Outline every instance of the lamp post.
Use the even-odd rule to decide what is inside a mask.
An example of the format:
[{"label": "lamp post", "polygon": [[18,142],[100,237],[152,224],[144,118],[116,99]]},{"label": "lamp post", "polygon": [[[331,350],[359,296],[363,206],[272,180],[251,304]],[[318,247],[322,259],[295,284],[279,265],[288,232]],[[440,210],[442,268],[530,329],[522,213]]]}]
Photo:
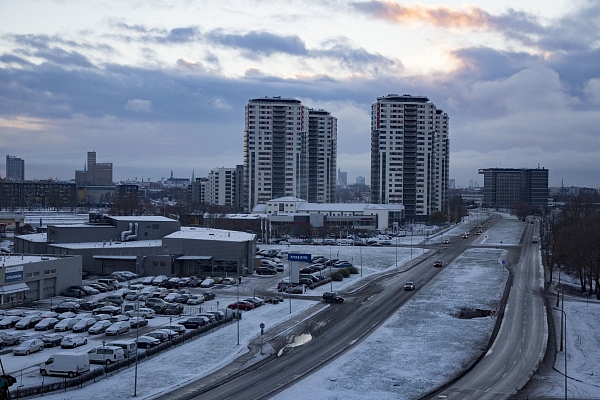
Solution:
[{"label": "lamp post", "polygon": [[363,245],[359,246],[360,257],[361,269],[361,278],[363,275],[363,267],[362,250],[362,246]]},{"label": "lamp post", "polygon": [[137,386],[138,366],[138,355],[137,348],[139,337],[139,319],[140,317],[139,312],[140,314],[139,307],[139,299],[136,299],[137,316],[136,331],[136,351],[135,364],[134,385],[134,395],[132,396],[136,397],[137,395]]},{"label": "lamp post", "polygon": [[239,287],[241,282],[241,278],[239,275],[238,279],[237,292],[237,301],[236,305],[237,305],[236,309],[237,313],[236,312],[237,326],[237,345],[241,344],[240,343],[239,336],[240,338],[239,325],[239,315],[240,311],[239,304]]},{"label": "lamp post", "polygon": [[[567,393],[568,384],[567,379],[567,359],[566,338],[566,330],[567,320],[565,311],[561,309],[554,307],[554,309],[562,313],[561,317],[564,318],[565,343],[564,352],[564,388],[564,396],[565,400],[568,398]],[[561,352],[562,350],[562,335],[561,337]],[[561,329],[562,331],[562,326],[563,324],[561,320],[561,322]]]},{"label": "lamp post", "polygon": [[333,291],[333,284],[332,273],[331,252],[331,245],[329,245],[329,249],[330,255],[329,260],[330,284],[330,291]]}]

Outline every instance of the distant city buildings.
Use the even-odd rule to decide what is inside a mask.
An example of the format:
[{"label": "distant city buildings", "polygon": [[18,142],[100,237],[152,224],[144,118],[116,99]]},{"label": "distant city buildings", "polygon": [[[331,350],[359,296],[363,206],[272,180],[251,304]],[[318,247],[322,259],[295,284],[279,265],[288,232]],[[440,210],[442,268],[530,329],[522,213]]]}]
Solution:
[{"label": "distant city buildings", "polygon": [[365,185],[365,177],[362,176],[358,176],[356,179],[356,185]]},{"label": "distant city buildings", "polygon": [[347,172],[342,172],[338,167],[337,184],[339,186],[345,187],[348,186],[347,177]]},{"label": "distant city buildings", "polygon": [[531,169],[488,168],[490,169],[480,169],[478,174],[483,174],[484,178],[483,201],[483,206],[500,209],[514,209],[518,203],[525,203],[532,207],[543,207],[548,206],[548,198],[549,194],[548,185],[548,170],[543,168]]},{"label": "distant city buildings", "polygon": [[264,204],[273,198],[288,197],[296,197],[317,202],[331,202],[335,195],[335,180],[337,145],[337,119],[324,110],[313,110],[303,106],[299,100],[279,97],[265,97],[250,100],[245,108],[244,153],[244,211],[250,211],[258,204]]},{"label": "distant city buildings", "polygon": [[96,163],[96,152],[87,152],[87,161],[83,171],[79,170],[75,170],[75,182],[78,187],[93,186],[113,186],[113,163]]},{"label": "distant city buildings", "polygon": [[23,159],[14,156],[6,155],[6,178],[21,182],[25,180],[25,163]]},{"label": "distant city buildings", "polygon": [[431,214],[437,211],[446,211],[448,199],[449,145],[448,115],[437,108],[427,97],[392,94],[378,98],[372,106],[371,117],[371,202],[382,204],[403,204],[405,208],[405,216],[407,220],[420,221],[428,221]]}]

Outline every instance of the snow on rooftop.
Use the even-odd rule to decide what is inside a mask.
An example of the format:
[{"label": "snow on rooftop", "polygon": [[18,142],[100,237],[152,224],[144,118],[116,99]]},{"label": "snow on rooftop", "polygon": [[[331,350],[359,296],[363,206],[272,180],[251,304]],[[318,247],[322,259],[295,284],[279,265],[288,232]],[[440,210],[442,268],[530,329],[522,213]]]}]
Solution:
[{"label": "snow on rooftop", "polygon": [[95,242],[69,243],[49,244],[49,246],[58,248],[73,249],[89,249],[104,248],[108,249],[113,248],[129,248],[152,247],[158,247],[162,246],[162,240],[159,239],[155,240],[140,240],[136,241],[116,242],[109,241]]},{"label": "snow on rooftop", "polygon": [[145,222],[159,222],[174,221],[176,220],[162,216],[108,216],[108,218],[118,221]]},{"label": "snow on rooftop", "polygon": [[241,242],[254,240],[255,235],[250,233],[217,229],[196,227],[182,227],[180,231],[174,232],[164,237],[167,238],[192,239],[207,240],[215,240],[237,242]]},{"label": "snow on rooftop", "polygon": [[40,256],[42,255],[4,255],[0,257],[0,261],[3,267],[8,267],[17,265],[21,265],[35,262],[39,262],[57,259],[59,257],[55,257],[46,255]]},{"label": "snow on rooftop", "polygon": [[19,235],[15,237],[20,238],[21,238],[26,240],[30,242],[44,243],[47,242],[47,234],[45,233],[35,233],[37,234],[33,234]]}]

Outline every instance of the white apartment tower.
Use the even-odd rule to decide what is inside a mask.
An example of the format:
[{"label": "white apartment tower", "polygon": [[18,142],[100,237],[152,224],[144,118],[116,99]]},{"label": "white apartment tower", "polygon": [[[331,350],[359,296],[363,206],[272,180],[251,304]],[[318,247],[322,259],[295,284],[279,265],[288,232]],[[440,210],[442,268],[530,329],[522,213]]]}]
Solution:
[{"label": "white apartment tower", "polygon": [[216,205],[229,206],[234,206],[234,202],[236,197],[236,186],[237,174],[236,176],[237,168],[223,168],[216,168],[210,171],[208,178],[207,193],[207,203]]},{"label": "white apartment tower", "polygon": [[244,185],[245,207],[246,211],[250,211],[258,204],[264,204],[271,199],[290,196],[306,199],[308,188],[308,178],[307,174],[309,113],[299,100],[279,97],[267,97],[249,100],[245,110],[244,153]]},{"label": "white apartment tower", "polygon": [[337,146],[337,118],[330,115],[330,112],[320,109],[319,110],[309,109],[308,160],[308,197],[306,200],[310,203],[334,203],[336,191],[336,168]]},{"label": "white apartment tower", "polygon": [[372,104],[371,135],[371,180],[372,202],[383,204],[403,204],[405,208],[405,218],[409,221],[427,222],[431,214],[437,211],[447,211],[449,160],[448,115],[440,110],[425,96],[416,96],[391,94],[383,97],[378,97],[376,102]]}]

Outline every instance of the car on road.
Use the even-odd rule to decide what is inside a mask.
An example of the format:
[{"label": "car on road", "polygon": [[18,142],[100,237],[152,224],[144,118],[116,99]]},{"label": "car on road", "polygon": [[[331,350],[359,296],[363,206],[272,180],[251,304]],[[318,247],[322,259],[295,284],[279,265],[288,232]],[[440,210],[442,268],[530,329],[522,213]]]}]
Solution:
[{"label": "car on road", "polygon": [[243,301],[238,301],[233,303],[232,303],[227,306],[228,309],[233,309],[244,310],[248,311],[254,309],[254,305],[251,303]]},{"label": "car on road", "polygon": [[44,318],[39,322],[35,325],[34,329],[37,331],[43,331],[52,329],[61,321],[56,318]]},{"label": "car on road", "polygon": [[262,266],[264,267],[259,267],[256,271],[257,274],[260,275],[276,275],[277,273],[277,272],[275,268],[267,267]]},{"label": "car on road", "polygon": [[130,328],[138,328],[143,327],[148,325],[148,321],[145,319],[141,317],[133,317],[129,320],[130,326]]},{"label": "car on road", "polygon": [[15,325],[15,329],[22,330],[33,328],[38,322],[42,320],[42,317],[38,315],[31,315],[21,318]]},{"label": "car on road", "polygon": [[151,336],[143,335],[145,336],[140,336],[137,340],[137,346],[138,348],[142,348],[149,349],[158,345],[161,343],[161,340]]},{"label": "car on road", "polygon": [[325,302],[342,303],[344,302],[344,298],[340,296],[339,296],[337,292],[327,292],[323,293],[323,299]]},{"label": "car on road", "polygon": [[75,334],[72,334],[65,336],[62,340],[60,344],[62,349],[67,348],[75,348],[82,345],[86,345],[87,343],[87,338],[84,337],[80,335]]},{"label": "car on road", "polygon": [[46,334],[42,336],[42,340],[44,344],[45,347],[50,347],[48,348],[59,346],[61,345],[61,342],[64,337],[64,335],[63,334],[55,333],[49,333],[51,334]]},{"label": "car on road", "polygon": [[410,290],[414,290],[415,289],[415,285],[413,281],[408,281],[410,282],[406,282],[403,288],[408,291]]},{"label": "car on road", "polygon": [[88,333],[91,334],[100,334],[105,332],[107,328],[111,326],[113,324],[108,320],[103,320],[97,322],[91,327],[88,329]]},{"label": "car on road", "polygon": [[128,321],[120,321],[115,323],[114,323],[108,327],[105,331],[105,334],[109,336],[112,335],[118,335],[122,333],[127,333],[130,329],[130,322]]},{"label": "car on road", "polygon": [[444,239],[443,242],[443,244],[449,244],[450,242],[450,240],[448,239]]},{"label": "car on road", "polygon": [[443,266],[443,262],[440,260],[435,260],[433,264],[434,267],[441,267]]},{"label": "car on road", "polygon": [[467,239],[469,237],[468,233],[464,233],[462,236],[463,239]]},{"label": "car on road", "polygon": [[40,339],[30,339],[32,340],[27,340],[23,342],[13,349],[13,355],[28,355],[31,353],[42,351],[44,348],[44,342]]}]

